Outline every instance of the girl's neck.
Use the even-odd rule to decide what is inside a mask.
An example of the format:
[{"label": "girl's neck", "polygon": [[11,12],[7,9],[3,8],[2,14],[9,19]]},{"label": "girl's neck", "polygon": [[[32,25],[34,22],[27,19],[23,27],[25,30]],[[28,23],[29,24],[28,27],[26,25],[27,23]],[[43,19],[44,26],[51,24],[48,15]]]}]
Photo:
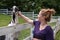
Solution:
[{"label": "girl's neck", "polygon": [[46,21],[42,21],[40,25],[42,26],[47,25],[47,22]]}]

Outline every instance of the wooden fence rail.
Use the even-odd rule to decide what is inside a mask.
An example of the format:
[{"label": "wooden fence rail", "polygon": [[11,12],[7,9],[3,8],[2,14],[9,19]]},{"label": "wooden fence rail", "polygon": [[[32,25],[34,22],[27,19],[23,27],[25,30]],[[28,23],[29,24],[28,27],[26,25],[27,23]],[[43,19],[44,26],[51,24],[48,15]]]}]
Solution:
[{"label": "wooden fence rail", "polygon": [[0,36],[5,35],[6,36],[5,40],[14,40],[14,36],[17,35],[15,33],[25,29],[31,28],[33,26],[30,24],[26,23],[24,24],[18,24],[14,26],[11,26],[7,27],[9,26],[5,27],[1,27],[0,30]]}]

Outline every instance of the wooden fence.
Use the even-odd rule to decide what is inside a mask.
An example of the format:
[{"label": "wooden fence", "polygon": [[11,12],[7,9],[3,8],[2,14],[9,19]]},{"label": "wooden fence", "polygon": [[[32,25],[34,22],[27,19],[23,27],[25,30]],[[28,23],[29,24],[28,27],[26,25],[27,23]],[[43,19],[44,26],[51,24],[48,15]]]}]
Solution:
[{"label": "wooden fence", "polygon": [[[14,38],[17,34],[16,33],[25,29],[32,28],[31,31],[31,35],[24,39],[25,40],[31,40],[31,39],[33,35],[32,36],[32,31],[33,29],[31,24],[26,23],[24,24],[17,24],[14,26],[12,26],[0,27],[0,36],[6,35],[5,36],[5,40],[14,40]],[[54,33],[55,36],[56,34],[60,29],[60,23],[59,25],[60,21],[58,20],[54,28],[53,27]],[[55,20],[55,22],[56,22],[56,21]],[[28,26],[29,26],[29,27],[28,28]]]},{"label": "wooden fence", "polygon": [[[14,38],[17,34],[16,33],[22,30],[27,29],[32,27],[32,25],[27,23],[23,24],[18,24],[13,27],[14,26],[11,26],[7,27],[9,26],[3,27],[1,27],[0,30],[0,36],[6,35],[5,36],[5,40],[14,40]],[[29,26],[29,27],[28,28],[28,26]]]}]

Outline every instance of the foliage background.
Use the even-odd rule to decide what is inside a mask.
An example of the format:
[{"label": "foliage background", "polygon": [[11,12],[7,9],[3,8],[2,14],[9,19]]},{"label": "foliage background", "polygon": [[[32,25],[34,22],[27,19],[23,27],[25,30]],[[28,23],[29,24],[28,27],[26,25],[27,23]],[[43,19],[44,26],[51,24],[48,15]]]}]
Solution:
[{"label": "foliage background", "polygon": [[21,11],[34,11],[35,13],[39,13],[40,9],[44,7],[47,8],[54,8],[56,10],[56,14],[54,15],[60,15],[59,10],[60,12],[60,0],[0,0],[0,9],[5,9],[6,8],[10,10],[14,4],[15,5],[18,6]]}]

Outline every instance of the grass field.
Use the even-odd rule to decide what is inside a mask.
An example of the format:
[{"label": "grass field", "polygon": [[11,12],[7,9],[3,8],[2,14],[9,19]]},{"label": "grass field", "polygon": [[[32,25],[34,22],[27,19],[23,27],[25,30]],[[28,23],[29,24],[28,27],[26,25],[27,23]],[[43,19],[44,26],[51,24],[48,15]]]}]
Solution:
[{"label": "grass field", "polygon": [[0,27],[3,26],[4,26],[8,25],[11,19],[12,18],[8,15],[6,15],[0,14]]},{"label": "grass field", "polygon": [[56,35],[55,40],[60,40],[60,30],[59,30]]},{"label": "grass field", "polygon": [[[11,16],[10,15],[6,15],[0,14],[0,27],[7,26],[11,20]],[[17,39],[22,40],[25,38],[30,35],[30,29],[25,29],[27,30],[22,30],[19,35],[19,38]],[[56,35],[56,36],[55,40],[60,40],[60,30]],[[23,20],[24,19],[19,18],[19,23],[21,24],[26,22]],[[51,23],[49,25],[53,26],[57,23]]]},{"label": "grass field", "polygon": [[[11,16],[10,15],[6,15],[0,14],[0,28],[2,26],[6,26],[10,23],[11,19]],[[21,24],[26,22],[22,19],[20,18],[19,18],[19,23]]]},{"label": "grass field", "polygon": [[48,24],[52,27],[56,25],[56,22],[53,22]]}]

